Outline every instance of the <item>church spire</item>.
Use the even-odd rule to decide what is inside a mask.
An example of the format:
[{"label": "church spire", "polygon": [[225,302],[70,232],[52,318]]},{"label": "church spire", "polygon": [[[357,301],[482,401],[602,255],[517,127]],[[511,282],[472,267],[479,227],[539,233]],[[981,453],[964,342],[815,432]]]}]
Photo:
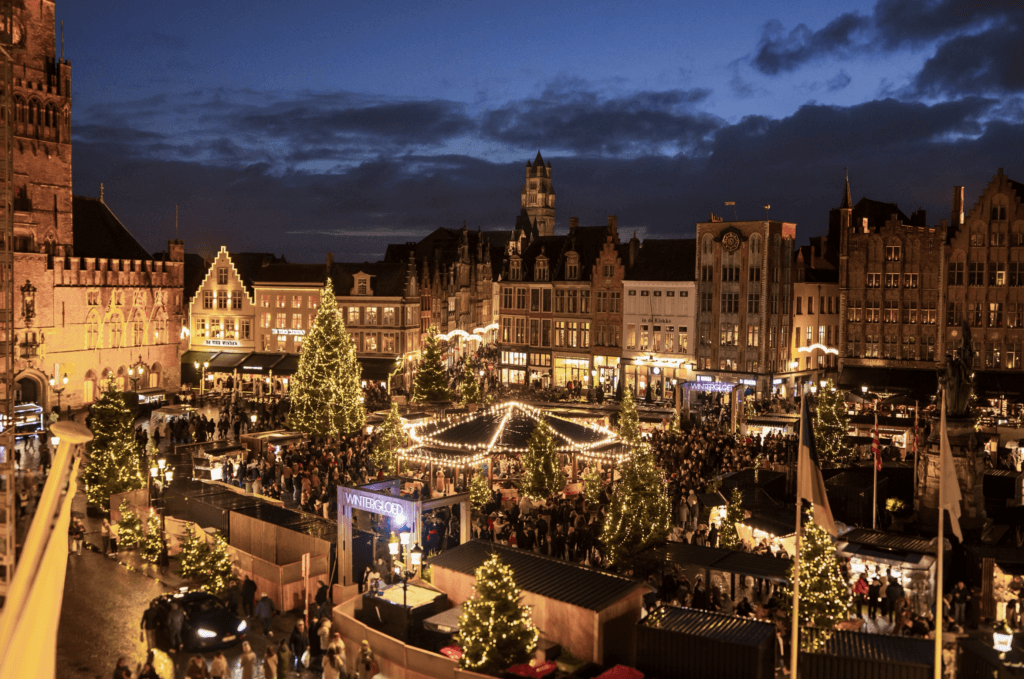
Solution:
[{"label": "church spire", "polygon": [[852,200],[850,187],[849,180],[848,169],[846,175],[844,195],[840,209],[853,209]]},{"label": "church spire", "polygon": [[546,166],[539,151],[533,164],[527,162],[525,182],[521,194],[521,209],[525,211],[531,223],[535,225],[538,236],[550,236],[554,234],[555,203],[555,192],[551,181],[552,173],[550,162]]}]

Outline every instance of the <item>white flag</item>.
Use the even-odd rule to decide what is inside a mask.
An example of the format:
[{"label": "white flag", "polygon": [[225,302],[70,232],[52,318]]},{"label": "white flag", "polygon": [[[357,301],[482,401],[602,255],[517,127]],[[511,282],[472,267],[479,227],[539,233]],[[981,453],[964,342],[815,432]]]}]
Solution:
[{"label": "white flag", "polygon": [[942,504],[940,508],[948,511],[953,532],[962,543],[963,537],[959,521],[961,513],[961,493],[949,441],[946,420],[946,393],[943,389],[943,400],[942,404],[939,471],[940,495]]}]

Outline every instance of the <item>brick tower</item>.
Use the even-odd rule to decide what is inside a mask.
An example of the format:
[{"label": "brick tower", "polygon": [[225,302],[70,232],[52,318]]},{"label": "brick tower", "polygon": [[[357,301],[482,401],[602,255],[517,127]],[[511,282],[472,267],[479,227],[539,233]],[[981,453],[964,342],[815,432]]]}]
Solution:
[{"label": "brick tower", "polygon": [[555,204],[555,194],[551,180],[551,167],[550,163],[545,164],[539,151],[532,164],[528,161],[526,165],[526,178],[521,195],[521,207],[526,210],[531,222],[535,225],[539,236],[549,236],[554,235]]}]

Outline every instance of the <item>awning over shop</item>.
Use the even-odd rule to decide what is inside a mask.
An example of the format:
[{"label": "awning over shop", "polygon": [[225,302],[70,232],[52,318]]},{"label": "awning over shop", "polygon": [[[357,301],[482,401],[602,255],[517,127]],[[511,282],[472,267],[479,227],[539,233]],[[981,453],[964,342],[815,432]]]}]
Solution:
[{"label": "awning over shop", "polygon": [[241,353],[237,353],[221,352],[209,360],[209,366],[206,370],[207,372],[228,373],[232,373],[236,368],[249,354],[249,352]]},{"label": "awning over shop", "polygon": [[1024,372],[1014,371],[976,371],[974,382],[976,393],[980,396],[993,399],[1003,397],[1024,396]]},{"label": "awning over shop", "polygon": [[386,381],[391,373],[395,370],[397,360],[390,358],[359,358],[358,360],[362,367],[362,379],[367,380]]},{"label": "awning over shop", "polygon": [[252,353],[236,366],[240,374],[247,374],[268,375],[285,356],[284,354],[274,353]]},{"label": "awning over shop", "polygon": [[299,360],[299,355],[295,354],[286,354],[274,368],[274,374],[276,375],[289,376],[294,375],[298,368]]},{"label": "awning over shop", "polygon": [[908,394],[925,404],[937,393],[937,372],[933,369],[893,368],[865,366],[845,366],[841,372],[838,387],[858,391],[865,385],[873,392]]}]

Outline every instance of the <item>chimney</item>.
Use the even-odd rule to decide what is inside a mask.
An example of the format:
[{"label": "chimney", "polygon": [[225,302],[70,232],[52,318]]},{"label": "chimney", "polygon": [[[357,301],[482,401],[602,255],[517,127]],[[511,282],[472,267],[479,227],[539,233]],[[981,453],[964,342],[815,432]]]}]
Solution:
[{"label": "chimney", "polygon": [[99,198],[100,202],[104,202],[104,187],[103,183],[100,183],[99,194]]},{"label": "chimney", "polygon": [[334,254],[330,252],[326,254],[326,275],[331,277],[334,261]]},{"label": "chimney", "polygon": [[953,191],[953,198],[951,216],[951,223],[955,229],[964,224],[964,186],[954,186]]},{"label": "chimney", "polygon": [[579,217],[570,217],[569,222],[569,232],[570,234],[574,233],[579,224]]},{"label": "chimney", "polygon": [[617,216],[611,214],[608,218],[608,224],[609,230],[612,235],[617,237]]},{"label": "chimney", "polygon": [[168,240],[168,261],[179,262],[184,262],[184,241],[178,239]]}]

